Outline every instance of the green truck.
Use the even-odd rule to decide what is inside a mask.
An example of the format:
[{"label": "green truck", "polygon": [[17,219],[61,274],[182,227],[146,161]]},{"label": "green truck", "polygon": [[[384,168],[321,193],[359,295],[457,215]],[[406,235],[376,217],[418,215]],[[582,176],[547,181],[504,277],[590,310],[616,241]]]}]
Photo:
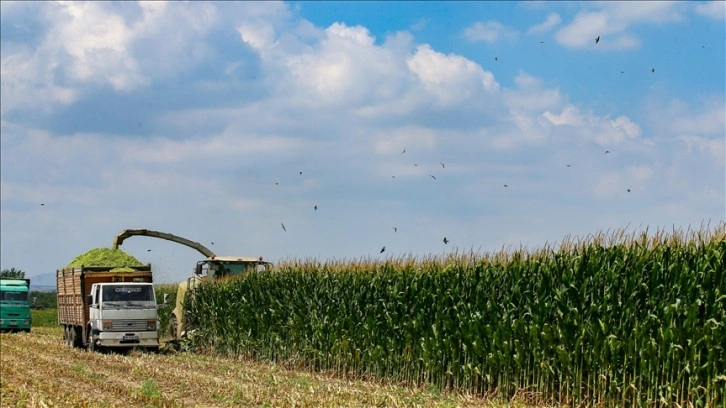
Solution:
[{"label": "green truck", "polygon": [[0,278],[0,331],[21,331],[30,332],[32,323],[31,306],[29,299],[30,279],[4,278]]}]

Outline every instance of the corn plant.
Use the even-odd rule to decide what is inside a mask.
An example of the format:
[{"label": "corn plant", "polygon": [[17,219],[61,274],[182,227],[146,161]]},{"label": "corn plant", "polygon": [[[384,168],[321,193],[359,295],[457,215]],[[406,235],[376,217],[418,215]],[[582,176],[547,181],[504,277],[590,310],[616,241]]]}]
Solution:
[{"label": "corn plant", "polygon": [[724,406],[726,395],[726,223],[720,223],[714,230],[628,233],[621,231],[594,235],[534,251],[518,250],[493,254],[455,253],[442,257],[388,259],[381,262],[370,260],[287,260],[273,270],[222,283],[208,283],[196,288],[193,300],[186,303],[190,325],[196,328],[196,346],[224,353],[272,360],[317,370],[337,370],[354,376],[379,378],[508,397],[524,391],[535,393],[548,402],[571,405],[657,405]]}]

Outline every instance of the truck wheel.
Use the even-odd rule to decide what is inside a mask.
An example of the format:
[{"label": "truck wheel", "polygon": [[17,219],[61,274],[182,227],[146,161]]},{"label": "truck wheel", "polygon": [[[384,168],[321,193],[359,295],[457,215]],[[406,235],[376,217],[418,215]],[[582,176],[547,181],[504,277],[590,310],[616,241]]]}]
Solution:
[{"label": "truck wheel", "polygon": [[66,345],[69,345],[68,336],[68,327],[69,326],[65,325],[63,327],[63,340]]},{"label": "truck wheel", "polygon": [[169,339],[172,341],[178,340],[177,339],[178,322],[176,316],[171,315],[169,322]]},{"label": "truck wheel", "polygon": [[93,334],[91,330],[88,330],[88,341],[87,350],[92,353],[96,351],[96,347],[95,342],[93,336]]},{"label": "truck wheel", "polygon": [[65,342],[67,346],[72,347],[73,347],[73,341],[72,337],[73,333],[73,327],[69,325],[67,325],[65,329]]},{"label": "truck wheel", "polygon": [[75,332],[74,327],[70,326],[68,326],[67,344],[71,347],[75,347],[74,344],[74,340],[75,342],[74,336]]},{"label": "truck wheel", "polygon": [[82,348],[83,344],[82,339],[82,333],[80,327],[78,327],[72,326],[70,332],[71,330],[71,345],[75,348]]}]

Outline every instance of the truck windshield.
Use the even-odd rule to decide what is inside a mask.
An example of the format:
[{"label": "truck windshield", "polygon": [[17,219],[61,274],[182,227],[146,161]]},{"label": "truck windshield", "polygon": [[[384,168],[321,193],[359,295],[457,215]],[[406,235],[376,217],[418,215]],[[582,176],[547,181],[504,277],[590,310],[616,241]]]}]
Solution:
[{"label": "truck windshield", "polygon": [[223,276],[233,276],[240,275],[245,273],[259,271],[259,268],[265,269],[262,265],[255,262],[222,262],[221,264],[220,262],[221,268],[224,271]]},{"label": "truck windshield", "polygon": [[125,285],[123,286],[104,286],[102,297],[104,302],[142,301],[153,301],[154,299],[152,288],[150,285]]},{"label": "truck windshield", "polygon": [[5,291],[0,291],[0,301],[15,301],[28,302],[28,292]]}]

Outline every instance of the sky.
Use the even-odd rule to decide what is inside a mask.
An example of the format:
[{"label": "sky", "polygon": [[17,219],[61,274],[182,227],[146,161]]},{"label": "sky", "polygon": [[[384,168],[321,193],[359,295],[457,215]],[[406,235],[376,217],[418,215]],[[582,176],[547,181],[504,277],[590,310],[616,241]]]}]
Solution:
[{"label": "sky", "polygon": [[[710,228],[726,220],[726,2],[411,2],[0,2],[0,7],[1,74],[0,79],[0,269],[17,268],[41,283],[87,250],[111,246],[115,236],[127,228],[145,228],[174,234],[202,243],[219,255],[262,256],[272,263],[293,260],[370,260],[520,249],[532,250],[601,233]],[[175,283],[187,278],[202,255],[189,247],[149,237],[131,237],[120,248],[152,266],[158,283]]]}]

